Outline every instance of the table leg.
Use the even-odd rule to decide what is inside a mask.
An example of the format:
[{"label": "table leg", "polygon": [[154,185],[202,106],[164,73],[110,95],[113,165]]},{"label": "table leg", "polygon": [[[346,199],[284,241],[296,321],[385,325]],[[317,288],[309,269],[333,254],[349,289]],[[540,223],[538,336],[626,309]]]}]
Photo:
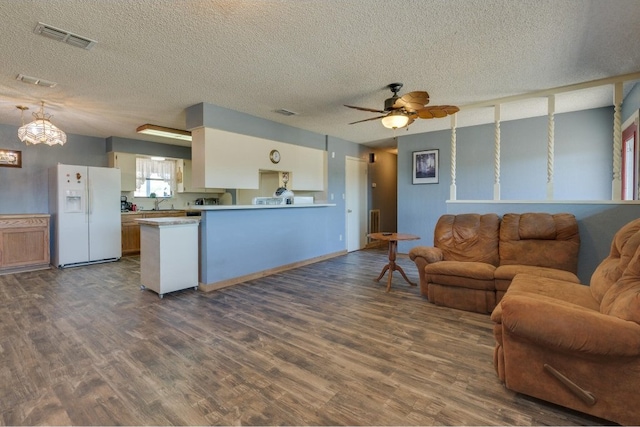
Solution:
[{"label": "table leg", "polygon": [[410,281],[402,268],[398,265],[395,262],[397,254],[397,241],[389,241],[388,255],[389,263],[386,265],[384,267],[380,274],[375,281],[379,281],[384,275],[389,270],[388,282],[387,283],[386,292],[389,292],[391,287],[393,271],[399,271],[406,282],[413,286],[417,286],[417,284]]},{"label": "table leg", "polygon": [[389,250],[388,254],[389,262],[389,272],[388,281],[387,285],[386,292],[389,292],[391,287],[393,271],[397,269],[395,262],[397,251],[397,241],[393,240],[389,240]]}]

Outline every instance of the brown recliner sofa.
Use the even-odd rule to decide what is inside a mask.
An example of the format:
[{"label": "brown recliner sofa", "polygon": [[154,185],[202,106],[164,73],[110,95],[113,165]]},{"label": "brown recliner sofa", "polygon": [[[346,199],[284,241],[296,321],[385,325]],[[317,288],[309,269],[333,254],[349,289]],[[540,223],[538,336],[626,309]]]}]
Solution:
[{"label": "brown recliner sofa", "polygon": [[524,274],[515,277],[505,295],[492,313],[495,341],[494,362],[498,376],[508,389],[561,405],[621,424],[640,425],[640,399],[638,391],[640,384],[640,218],[622,227],[614,237],[609,255],[595,270],[588,286],[560,280]]},{"label": "brown recliner sofa", "polygon": [[577,222],[574,215],[567,213],[554,214],[544,213],[508,213],[501,218],[495,214],[470,214],[444,215],[439,218],[434,231],[434,247],[418,246],[411,249],[408,256],[416,263],[420,278],[420,291],[430,302],[444,306],[483,313],[491,313],[506,291],[515,275],[519,273],[527,273],[580,283],[576,274],[580,240]]}]

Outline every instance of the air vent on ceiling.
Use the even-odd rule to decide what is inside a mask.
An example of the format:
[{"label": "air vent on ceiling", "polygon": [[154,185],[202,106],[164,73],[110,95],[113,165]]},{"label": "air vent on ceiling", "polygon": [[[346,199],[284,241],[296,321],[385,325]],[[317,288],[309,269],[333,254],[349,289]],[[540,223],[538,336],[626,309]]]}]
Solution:
[{"label": "air vent on ceiling", "polygon": [[76,47],[82,48],[89,51],[97,42],[93,40],[72,33],[43,23],[38,23],[34,30],[35,33],[59,41],[63,42]]},{"label": "air vent on ceiling", "polygon": [[299,114],[297,113],[289,110],[283,109],[279,109],[274,111],[275,112],[282,115],[287,116],[291,116]]},{"label": "air vent on ceiling", "polygon": [[37,85],[51,88],[56,86],[58,84],[55,82],[49,81],[42,79],[30,76],[22,75],[24,74],[19,74],[16,78],[16,79],[25,83]]}]

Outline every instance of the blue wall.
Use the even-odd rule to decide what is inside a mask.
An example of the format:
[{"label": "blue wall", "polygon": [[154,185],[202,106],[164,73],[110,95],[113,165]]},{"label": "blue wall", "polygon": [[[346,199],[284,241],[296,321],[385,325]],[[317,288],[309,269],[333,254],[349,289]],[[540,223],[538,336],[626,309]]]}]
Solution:
[{"label": "blue wall", "polygon": [[[399,252],[407,253],[413,245],[433,245],[433,229],[438,218],[449,210],[446,201],[450,198],[451,170],[451,131],[436,132],[400,137],[398,144],[398,231],[422,236],[420,241],[399,243]],[[613,111],[611,107],[555,115],[555,172],[554,176],[555,194],[554,200],[611,200]],[[501,199],[514,201],[531,200],[546,201],[547,117],[501,122]],[[494,125],[483,125],[457,129],[457,200],[493,200],[494,166]],[[412,152],[427,149],[439,149],[440,175],[438,184],[411,185]]]},{"label": "blue wall", "polygon": [[17,136],[18,127],[0,124],[0,149],[18,150],[22,152],[22,168],[16,168],[0,167],[0,214],[29,213],[49,213],[48,196],[48,169],[59,163],[93,166],[107,166],[107,159],[104,139],[71,134],[67,135],[67,143],[63,146],[27,145],[19,140]]}]

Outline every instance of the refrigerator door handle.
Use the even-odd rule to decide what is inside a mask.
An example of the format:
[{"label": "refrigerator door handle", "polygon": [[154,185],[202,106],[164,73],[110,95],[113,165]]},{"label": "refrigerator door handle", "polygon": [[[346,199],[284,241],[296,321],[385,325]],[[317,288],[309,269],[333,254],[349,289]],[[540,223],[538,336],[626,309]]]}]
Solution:
[{"label": "refrigerator door handle", "polygon": [[87,206],[86,210],[87,214],[87,222],[91,222],[92,209],[93,201],[93,193],[90,179],[88,177],[87,182],[87,189],[86,187],[87,195]]}]

